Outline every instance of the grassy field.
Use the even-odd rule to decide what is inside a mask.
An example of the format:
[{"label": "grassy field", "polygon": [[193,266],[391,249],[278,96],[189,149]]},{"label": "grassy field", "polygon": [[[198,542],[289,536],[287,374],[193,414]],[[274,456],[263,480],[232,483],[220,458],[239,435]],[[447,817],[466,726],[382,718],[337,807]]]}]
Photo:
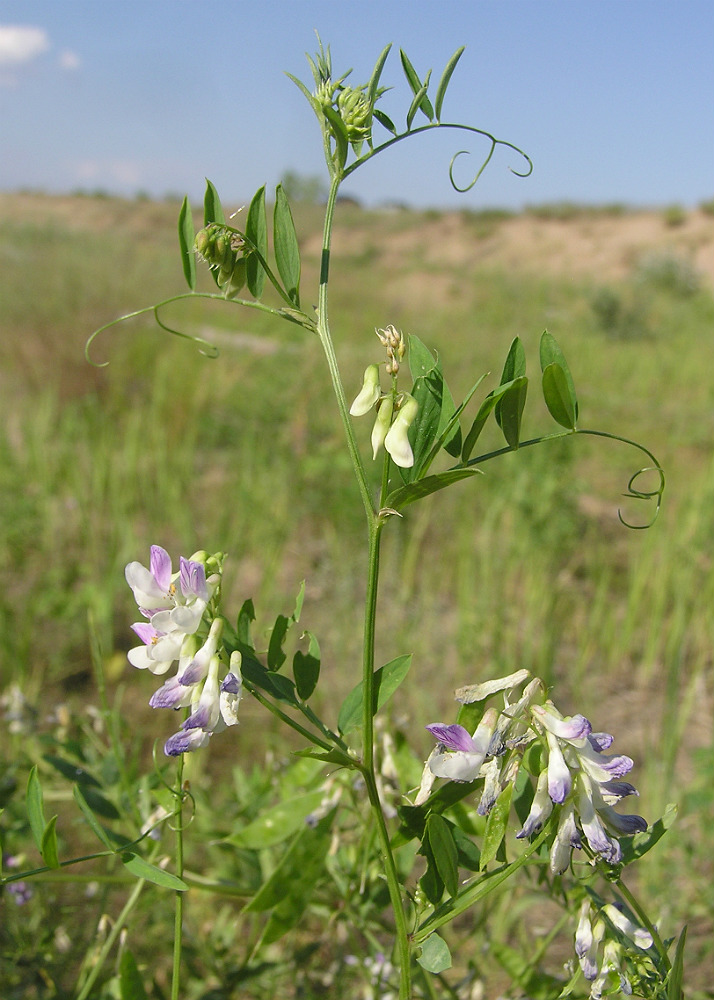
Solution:
[{"label": "grassy field", "polygon": [[[368,212],[347,204],[339,209],[332,268],[331,322],[349,393],[358,389],[365,364],[379,359],[373,327],[393,323],[437,350],[457,400],[480,372],[491,372],[484,393],[494,386],[512,337],[521,336],[535,372],[539,335],[546,326],[567,354],[581,400],[581,425],[638,439],[657,455],[668,476],[663,510],[650,531],[627,531],[616,514],[642,524],[650,509],[620,497],[642,459],[619,443],[583,438],[514,453],[483,468],[486,475],[421,505],[392,530],[386,544],[378,646],[382,660],[413,650],[413,684],[395,703],[395,713],[415,727],[451,713],[453,687],[526,666],[558,686],[558,703],[617,735],[617,750],[635,757],[641,812],[652,820],[673,800],[681,807],[676,827],[639,868],[640,891],[655,907],[665,937],[689,923],[689,996],[712,996],[709,972],[714,955],[712,692],[714,577],[714,368],[712,364],[714,224],[711,214],[543,209],[521,213]],[[6,718],[17,686],[39,738],[98,701],[90,652],[88,611],[106,662],[110,698],[121,698],[150,748],[148,686],[125,662],[134,613],[122,567],[131,559],[146,561],[151,542],[179,552],[225,550],[229,608],[253,596],[263,626],[290,607],[302,578],[307,579],[302,624],[320,637],[330,705],[337,706],[359,675],[363,516],[343,444],[319,343],[308,334],[227,304],[176,303],[166,312],[167,323],[217,343],[219,359],[204,358],[191,343],[163,334],[146,317],[110,331],[94,344],[94,368],[82,356],[87,334],[111,318],[182,290],[175,236],[177,205],[84,197],[56,198],[0,195],[0,512],[0,666]],[[296,206],[304,260],[304,299],[316,294],[321,218],[314,206]],[[4,724],[5,789],[29,767],[23,737]],[[527,436],[550,430],[545,407],[533,394],[524,418]],[[248,720],[232,743],[233,763],[253,748]],[[357,429],[366,449],[369,425]]]}]

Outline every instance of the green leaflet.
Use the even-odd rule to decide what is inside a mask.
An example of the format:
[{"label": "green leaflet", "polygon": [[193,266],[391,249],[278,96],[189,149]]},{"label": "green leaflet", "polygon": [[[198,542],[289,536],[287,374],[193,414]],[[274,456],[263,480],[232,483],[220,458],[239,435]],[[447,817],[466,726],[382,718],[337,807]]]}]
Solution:
[{"label": "green leaflet", "polygon": [[[412,654],[403,654],[374,671],[374,700],[371,713],[375,715],[396,690],[405,678],[411,664]],[[360,682],[350,693],[343,703],[338,716],[338,729],[343,734],[360,726],[362,721],[363,682]]]},{"label": "green leaflet", "polygon": [[58,850],[56,830],[57,815],[54,815],[47,823],[43,831],[41,843],[41,853],[46,865],[51,868],[55,869],[60,867],[58,855]]},{"label": "green leaflet", "polygon": [[314,691],[319,678],[321,661],[319,644],[317,639],[311,632],[307,631],[303,635],[309,639],[308,651],[304,653],[300,650],[296,651],[293,657],[293,674],[298,695],[303,701],[307,701]]},{"label": "green leaflet", "polygon": [[411,393],[420,407],[409,432],[409,437],[414,455],[414,465],[410,468],[400,470],[405,483],[415,482],[425,474],[433,457],[432,452],[434,445],[442,435],[444,439],[442,445],[447,452],[456,458],[461,452],[461,433],[458,420],[454,419],[457,413],[453,398],[444,380],[440,364],[418,337],[409,335],[409,361],[411,374],[414,381]]},{"label": "green leaflet", "polygon": [[290,207],[282,185],[278,185],[276,189],[276,198],[274,210],[274,250],[277,268],[287,294],[290,299],[296,307],[300,307],[299,293],[300,275],[301,270],[299,249],[297,237]]},{"label": "green leaflet", "polygon": [[425,832],[428,837],[436,867],[449,895],[456,896],[458,892],[458,855],[457,848],[448,823],[439,813],[431,813],[427,819],[425,827]]},{"label": "green leaflet", "polygon": [[571,394],[566,374],[561,366],[556,362],[552,362],[543,369],[542,378],[543,393],[547,408],[556,422],[569,429],[575,430],[577,405]]},{"label": "green leaflet", "polygon": [[214,222],[224,225],[226,221],[225,216],[217,190],[210,180],[206,177],[206,188],[204,196],[204,227]]},{"label": "green leaflet", "polygon": [[29,775],[26,796],[26,809],[31,830],[38,850],[42,851],[42,844],[46,823],[44,816],[43,794],[36,764],[31,770]]},{"label": "green leaflet", "polygon": [[447,943],[437,934],[433,932],[424,942],[422,946],[421,953],[417,958],[418,964],[427,971],[433,974],[438,974],[452,967],[452,961],[450,952]]},{"label": "green leaflet", "polygon": [[[570,370],[564,355],[555,339],[545,330],[541,337],[540,346],[540,362],[543,373],[552,364],[559,366],[562,371],[567,389],[559,388],[558,392],[563,394],[567,400],[565,404],[565,412],[570,413],[572,410],[572,422],[564,425],[573,429],[577,422],[579,409],[573,380]],[[556,422],[563,423],[552,409],[547,396],[545,396],[547,405]],[[544,396],[547,390],[544,381]],[[552,374],[549,379],[553,378]]]},{"label": "green leaflet", "polygon": [[440,122],[443,102],[449,82],[459,60],[465,49],[463,45],[452,55],[444,70],[438,86],[435,100],[434,111],[436,120]]},{"label": "green leaflet", "polygon": [[519,446],[522,419],[527,393],[528,379],[524,375],[514,379],[510,386],[503,394],[496,405],[496,415],[508,445],[515,450]]},{"label": "green leaflet", "polygon": [[467,478],[482,474],[481,470],[475,469],[453,469],[421,479],[401,487],[389,494],[386,501],[386,507],[399,512],[408,505],[422,498],[447,487],[454,483]]},{"label": "green leaflet", "polygon": [[178,220],[178,233],[183,273],[190,290],[195,292],[196,284],[196,262],[194,248],[195,232],[190,204],[187,195],[183,201]]},{"label": "green leaflet", "polygon": [[[265,201],[265,185],[256,192],[251,202],[246,219],[246,237],[256,248],[265,261],[267,258],[268,248],[267,223]],[[250,294],[256,299],[261,299],[265,282],[265,270],[255,253],[248,255],[246,263],[246,280]]]},{"label": "green leaflet", "polygon": [[[400,58],[404,72],[410,87],[415,96],[419,95],[419,101],[415,110],[421,109],[430,122],[434,120],[434,111],[426,93],[431,72],[430,70],[423,84],[404,51],[400,49]],[[408,119],[408,128],[411,128],[411,123]]]},{"label": "green leaflet", "polygon": [[126,869],[137,878],[145,880],[162,887],[179,891],[186,891],[189,887],[181,878],[148,862],[140,856],[127,851],[121,854],[121,859]]}]

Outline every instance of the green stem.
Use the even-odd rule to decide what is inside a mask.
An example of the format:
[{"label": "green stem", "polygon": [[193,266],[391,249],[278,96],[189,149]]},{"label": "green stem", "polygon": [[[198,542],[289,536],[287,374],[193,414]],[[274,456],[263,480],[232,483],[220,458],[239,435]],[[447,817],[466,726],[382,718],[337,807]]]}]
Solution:
[{"label": "green stem", "polygon": [[376,516],[363,463],[356,441],[329,327],[327,305],[331,236],[337,195],[341,178],[335,177],[332,182],[327,203],[324,223],[320,281],[318,299],[318,332],[326,358],[341,419],[346,436],[349,453],[367,518],[370,525],[374,523]]},{"label": "green stem", "polygon": [[[183,874],[184,863],[182,810],[183,806],[183,771],[184,757],[180,755],[178,761],[175,792],[176,808],[174,813],[176,841],[175,864],[175,873],[180,879]],[[184,891],[176,891],[175,898],[174,942],[173,953],[171,1000],[179,1000],[181,952],[182,945],[183,905]]]},{"label": "green stem", "polygon": [[379,570],[380,534],[384,523],[375,510],[363,463],[356,441],[329,328],[328,315],[328,289],[331,235],[337,194],[341,177],[333,176],[325,214],[318,306],[318,332],[325,354],[352,463],[367,519],[369,536],[368,577],[365,604],[363,666],[363,761],[361,766],[381,847],[385,874],[394,915],[397,945],[400,961],[400,1000],[411,1000],[411,959],[408,929],[397,869],[391,847],[389,834],[378,792],[374,764],[374,723],[373,718],[375,625]]}]

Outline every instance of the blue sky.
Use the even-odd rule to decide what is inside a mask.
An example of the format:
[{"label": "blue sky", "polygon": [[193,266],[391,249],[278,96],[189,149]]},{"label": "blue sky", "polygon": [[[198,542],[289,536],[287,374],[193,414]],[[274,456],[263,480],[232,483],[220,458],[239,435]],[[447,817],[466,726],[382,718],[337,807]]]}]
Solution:
[{"label": "blue sky", "polygon": [[[365,83],[384,44],[395,43],[381,81],[394,86],[379,105],[396,121],[403,121],[410,97],[398,58],[402,46],[421,75],[432,66],[436,80],[456,47],[467,45],[446,98],[443,119],[473,124],[525,148],[535,163],[534,175],[523,181],[507,169],[521,166],[515,154],[501,150],[471,193],[457,196],[448,183],[451,154],[465,146],[463,134],[445,131],[409,140],[360,169],[344,188],[370,205],[402,200],[416,206],[513,207],[566,199],[586,203],[623,202],[632,205],[694,204],[714,196],[714,4],[709,0],[386,0],[345,3],[321,0],[116,0],[4,0],[0,6],[0,188],[57,191],[100,188],[124,195],[178,193],[201,198],[205,176],[211,177],[226,202],[246,201],[263,182],[273,187],[287,169],[308,175],[324,174],[320,136],[310,108],[283,71],[311,80],[304,53],[316,51],[314,28],[331,47],[336,72],[355,67],[350,82]],[[477,164],[480,147],[473,141],[469,163]]]}]

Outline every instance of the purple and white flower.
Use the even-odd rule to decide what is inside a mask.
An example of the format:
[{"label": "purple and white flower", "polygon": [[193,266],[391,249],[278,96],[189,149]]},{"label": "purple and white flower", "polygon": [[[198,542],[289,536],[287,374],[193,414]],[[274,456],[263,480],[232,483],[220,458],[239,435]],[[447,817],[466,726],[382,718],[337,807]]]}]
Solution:
[{"label": "purple and white flower", "polygon": [[207,581],[204,563],[197,560],[181,557],[178,574],[173,572],[170,556],[162,547],[155,545],[151,547],[149,568],[136,561],[128,564],[125,570],[125,576],[141,612],[150,621],[136,623],[131,627],[144,644],[130,650],[128,654],[129,663],[140,669],[147,669],[156,674],[166,673],[174,662],[185,652],[184,643],[187,636],[194,635],[200,627],[206,608],[218,581],[217,574]]},{"label": "purple and white flower", "polygon": [[498,717],[497,711],[492,708],[486,711],[472,737],[463,726],[457,724],[447,725],[436,723],[425,726],[438,741],[437,752],[429,758],[429,767],[434,775],[458,781],[472,781],[477,778],[487,755]]}]

